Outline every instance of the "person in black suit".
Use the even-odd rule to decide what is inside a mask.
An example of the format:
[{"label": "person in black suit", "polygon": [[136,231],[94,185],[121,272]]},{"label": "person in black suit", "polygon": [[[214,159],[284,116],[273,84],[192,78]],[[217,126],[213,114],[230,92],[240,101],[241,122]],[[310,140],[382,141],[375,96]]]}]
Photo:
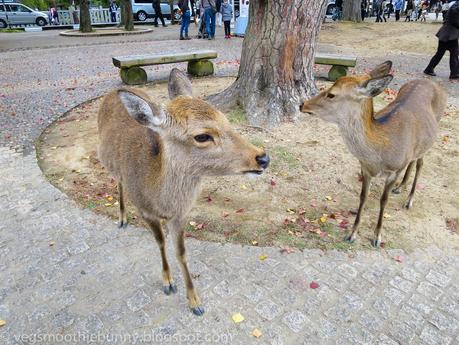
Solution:
[{"label": "person in black suit", "polygon": [[[156,27],[158,27],[158,18],[161,20],[163,28],[168,26],[165,23],[164,18],[162,13],[160,4],[160,0],[152,0],[152,5],[155,12],[154,21],[155,28]],[[172,13],[171,15],[173,15]]]},{"label": "person in black suit", "polygon": [[459,3],[457,0],[449,9],[447,13],[446,18],[442,26],[436,35],[439,39],[439,43],[437,51],[424,71],[425,74],[432,76],[436,76],[434,69],[438,64],[447,50],[450,54],[450,79],[459,79],[459,45],[458,41],[459,37]]}]

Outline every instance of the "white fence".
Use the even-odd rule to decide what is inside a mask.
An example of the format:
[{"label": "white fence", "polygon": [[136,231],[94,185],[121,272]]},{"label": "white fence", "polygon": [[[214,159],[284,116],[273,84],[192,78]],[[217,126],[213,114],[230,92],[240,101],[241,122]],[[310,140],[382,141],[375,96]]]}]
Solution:
[{"label": "white fence", "polygon": [[[111,23],[111,18],[110,13],[108,8],[91,8],[90,11],[91,24],[106,23]],[[73,12],[77,13],[79,19],[79,10],[74,11],[70,10],[58,10],[59,22],[60,25],[70,25],[75,24]],[[117,11],[116,16],[116,22],[120,22],[120,11]]]}]

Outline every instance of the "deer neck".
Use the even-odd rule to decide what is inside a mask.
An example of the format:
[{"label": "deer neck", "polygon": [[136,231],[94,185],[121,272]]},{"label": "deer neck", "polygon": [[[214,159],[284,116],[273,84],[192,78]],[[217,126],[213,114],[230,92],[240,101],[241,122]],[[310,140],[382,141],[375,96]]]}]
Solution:
[{"label": "deer neck", "polygon": [[[380,161],[380,149],[381,139],[376,127],[373,116],[374,115],[373,100],[369,99],[362,104],[356,104],[348,108],[349,113],[342,117],[342,119],[339,124],[340,129],[345,142],[352,154],[362,162],[373,165]],[[360,114],[357,116],[354,114]]]},{"label": "deer neck", "polygon": [[173,208],[173,211],[178,214],[185,214],[190,210],[200,190],[201,180],[200,174],[192,166],[184,153],[178,152],[178,153],[165,145],[164,150],[164,158],[162,162],[163,168],[161,199],[168,201],[169,207]]}]

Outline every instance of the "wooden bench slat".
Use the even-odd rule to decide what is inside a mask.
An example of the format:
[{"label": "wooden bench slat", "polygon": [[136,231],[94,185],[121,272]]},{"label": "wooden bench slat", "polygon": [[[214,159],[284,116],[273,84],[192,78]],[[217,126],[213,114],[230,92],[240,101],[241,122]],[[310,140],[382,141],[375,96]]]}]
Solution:
[{"label": "wooden bench slat", "polygon": [[157,55],[147,54],[142,55],[120,56],[112,58],[113,64],[117,67],[121,68],[125,68],[137,66],[141,66],[173,63],[184,62],[192,60],[212,59],[217,58],[217,52],[209,50],[204,51],[197,51],[189,53],[181,53],[161,54]]},{"label": "wooden bench slat", "polygon": [[326,54],[316,54],[315,59],[315,64],[334,65],[338,66],[355,67],[356,65],[356,61],[357,59],[355,57]]}]

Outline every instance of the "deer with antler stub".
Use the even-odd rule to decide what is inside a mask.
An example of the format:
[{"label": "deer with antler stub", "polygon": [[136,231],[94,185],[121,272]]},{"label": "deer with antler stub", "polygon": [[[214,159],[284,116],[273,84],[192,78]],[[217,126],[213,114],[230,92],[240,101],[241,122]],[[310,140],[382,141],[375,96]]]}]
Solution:
[{"label": "deer with antler stub", "polygon": [[381,244],[381,233],[384,211],[389,194],[401,173],[406,169],[403,179],[393,191],[398,194],[406,184],[414,166],[416,166],[415,177],[405,207],[408,209],[412,207],[414,194],[423,163],[423,158],[426,152],[434,143],[437,137],[439,121],[445,109],[447,97],[445,90],[436,83],[426,79],[409,81],[401,87],[395,100],[376,113],[373,107],[373,98],[384,91],[394,77],[389,74],[393,63],[388,61],[374,68],[368,75],[341,77],[328,89],[300,105],[300,111],[337,124],[348,148],[355,157],[360,161],[363,180],[359,207],[351,234],[345,239],[352,243],[356,238],[361,217],[366,200],[371,179],[379,174],[385,176],[385,185],[380,201],[379,215],[372,245],[378,248]]},{"label": "deer with antler stub", "polygon": [[243,138],[232,128],[224,115],[206,102],[192,96],[192,86],[185,74],[177,69],[172,69],[169,79],[169,94],[171,101],[165,106],[153,101],[142,91],[134,89],[119,89],[109,93],[105,98],[98,113],[99,149],[99,157],[101,162],[118,181],[120,214],[119,226],[124,228],[127,224],[125,204],[126,193],[152,231],[159,246],[162,262],[163,290],[168,295],[177,291],[170,271],[165,248],[165,234],[169,232],[174,238],[177,258],[183,274],[190,308],[195,315],[202,315],[204,311],[194,287],[185,256],[184,232],[186,216],[193,204],[200,190],[201,179],[205,176],[216,176],[236,174],[259,175],[268,167],[269,159],[263,149],[256,147]]}]

